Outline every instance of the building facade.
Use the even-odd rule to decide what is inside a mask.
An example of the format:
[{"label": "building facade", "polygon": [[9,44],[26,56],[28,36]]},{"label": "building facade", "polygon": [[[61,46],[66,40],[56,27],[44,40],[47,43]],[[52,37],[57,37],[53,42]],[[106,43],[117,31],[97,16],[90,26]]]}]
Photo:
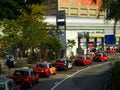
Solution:
[{"label": "building facade", "polygon": [[[65,12],[65,18],[66,24],[64,29],[63,26],[56,28],[62,31],[62,33],[63,34],[59,35],[59,39],[62,41],[64,52],[65,50],[66,56],[70,57],[71,55],[75,55],[75,56],[81,53],[82,54],[86,54],[86,52],[88,48],[88,43],[94,43],[94,46],[98,48],[104,48],[106,47],[105,42],[105,35],[109,35],[113,34],[113,30],[114,20],[113,20],[106,22],[105,19],[106,15],[106,11],[99,11],[99,7],[101,6],[102,0],[97,0],[96,4],[95,2],[94,4],[93,0],[46,0],[45,5],[47,6],[46,15],[47,13],[45,21],[49,23],[50,24],[54,25],[55,27],[59,26],[55,23],[57,22],[56,18],[57,18],[56,16],[58,12],[59,11],[64,10]],[[116,28],[116,39],[117,45],[120,45],[120,33],[119,28],[120,30],[120,25],[118,24]],[[67,41],[69,40],[75,40],[76,44],[71,48],[67,47]],[[98,18],[99,15],[99,20]],[[112,46],[114,46],[113,44]],[[86,51],[83,51],[84,50]]]},{"label": "building facade", "polygon": [[[88,49],[86,43],[88,43],[93,42],[97,48],[104,48],[108,46],[105,43],[105,35],[111,35],[113,34],[113,30],[114,20],[108,21],[107,23],[104,19],[88,18],[82,18],[75,16],[77,17],[73,16],[66,16],[66,29],[65,31],[63,27],[58,28],[63,32],[59,35],[59,39],[62,41],[63,47],[64,51],[65,49],[66,55],[66,56],[70,57],[71,55],[71,50],[73,55],[83,54],[86,53],[82,50]],[[45,22],[46,22],[52,25],[56,26],[56,16],[46,16]],[[120,45],[120,23],[118,23],[116,27],[116,45]],[[69,40],[75,40],[76,43],[74,47],[73,45],[73,48],[69,48],[65,46],[67,46],[67,41]],[[111,45],[109,46],[113,46],[115,45]]]},{"label": "building facade", "polygon": [[47,0],[45,3],[46,7],[47,5],[47,9],[46,12],[47,10],[47,15],[54,15],[52,16],[56,15],[57,11],[61,10],[65,10],[66,14],[66,16],[77,16],[91,18],[97,18],[99,14],[99,18],[104,18],[106,17],[106,13],[105,11],[99,12],[99,8],[101,5],[101,0],[97,0],[96,4],[95,2],[94,4],[93,0]]}]

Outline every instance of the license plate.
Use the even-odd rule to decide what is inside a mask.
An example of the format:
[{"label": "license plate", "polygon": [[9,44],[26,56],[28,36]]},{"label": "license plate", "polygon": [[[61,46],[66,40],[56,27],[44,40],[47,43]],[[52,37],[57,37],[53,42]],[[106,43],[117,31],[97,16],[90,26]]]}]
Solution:
[{"label": "license plate", "polygon": [[60,67],[60,65],[57,65],[57,67]]},{"label": "license plate", "polygon": [[37,71],[35,72],[39,72],[43,73],[45,71]]}]

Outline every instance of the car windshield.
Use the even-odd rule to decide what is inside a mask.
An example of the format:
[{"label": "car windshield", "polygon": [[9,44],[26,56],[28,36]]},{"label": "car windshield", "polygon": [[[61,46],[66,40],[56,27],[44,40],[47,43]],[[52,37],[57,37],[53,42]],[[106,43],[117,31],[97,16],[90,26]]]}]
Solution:
[{"label": "car windshield", "polygon": [[27,71],[17,70],[19,71],[15,71],[14,74],[14,75],[18,75],[29,76],[29,72]]},{"label": "car windshield", "polygon": [[0,83],[0,90],[5,90],[5,84],[4,83]]},{"label": "car windshield", "polygon": [[47,68],[47,64],[38,64],[37,67],[42,68]]},{"label": "car windshield", "polygon": [[85,57],[83,56],[81,56],[77,58],[81,59],[85,59]]}]

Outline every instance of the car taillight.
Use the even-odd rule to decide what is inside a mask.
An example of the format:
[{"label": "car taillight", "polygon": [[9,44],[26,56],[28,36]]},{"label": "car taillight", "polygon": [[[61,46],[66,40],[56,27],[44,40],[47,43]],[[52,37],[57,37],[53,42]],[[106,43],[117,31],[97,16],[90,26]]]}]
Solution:
[{"label": "car taillight", "polygon": [[25,81],[28,82],[29,82],[29,78],[25,78]]},{"label": "car taillight", "polygon": [[49,70],[47,69],[45,69],[45,72],[49,72]]}]

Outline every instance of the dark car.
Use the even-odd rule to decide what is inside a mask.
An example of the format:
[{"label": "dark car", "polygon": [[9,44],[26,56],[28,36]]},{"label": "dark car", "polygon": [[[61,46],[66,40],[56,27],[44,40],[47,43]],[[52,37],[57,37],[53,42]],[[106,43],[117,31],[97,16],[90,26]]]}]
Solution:
[{"label": "dark car", "polygon": [[15,84],[14,80],[13,80],[9,78],[7,78],[1,77],[0,80],[0,90],[20,90],[20,87],[19,86]]},{"label": "dark car", "polygon": [[61,59],[57,59],[55,63],[53,64],[57,69],[58,70],[66,70],[72,68],[72,64],[70,60],[63,58],[59,58]]},{"label": "dark car", "polygon": [[56,73],[56,67],[55,67],[50,63],[37,63],[35,67],[33,68],[35,72],[39,74],[41,78],[41,76],[44,76],[49,77],[51,75],[55,75]]},{"label": "dark car", "polygon": [[36,83],[38,83],[39,77],[39,76],[37,73],[36,75],[33,69],[24,68],[20,68],[22,69],[15,70],[12,76],[9,77],[12,78],[15,82],[17,84],[21,84],[22,87],[31,87]]},{"label": "dark car", "polygon": [[96,53],[94,57],[93,56],[93,61],[107,61],[108,59],[108,54],[106,53]]},{"label": "dark car", "polygon": [[74,60],[74,64],[77,65],[87,65],[92,64],[92,60],[89,56],[83,55],[84,56],[79,56]]}]

